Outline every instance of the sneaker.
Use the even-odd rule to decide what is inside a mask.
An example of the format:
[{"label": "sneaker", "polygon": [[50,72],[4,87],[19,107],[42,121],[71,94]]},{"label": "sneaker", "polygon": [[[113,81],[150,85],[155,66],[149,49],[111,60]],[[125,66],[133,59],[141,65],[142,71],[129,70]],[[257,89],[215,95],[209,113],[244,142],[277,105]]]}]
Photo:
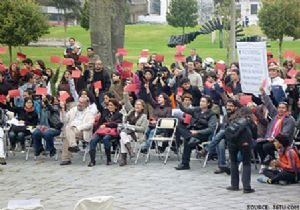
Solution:
[{"label": "sneaker", "polygon": [[56,155],[56,149],[54,149],[50,151],[50,157],[52,157]]},{"label": "sneaker", "polygon": [[263,172],[266,167],[265,165],[261,165],[259,170],[259,174],[263,174]]},{"label": "sneaker", "polygon": [[70,161],[63,161],[59,164],[62,166],[67,165],[71,165],[73,163]]},{"label": "sneaker", "polygon": [[6,161],[5,158],[0,158],[0,165],[6,165]]},{"label": "sneaker", "polygon": [[141,149],[141,153],[146,154],[148,153],[148,150],[144,148],[145,149]]},{"label": "sneaker", "polygon": [[185,164],[181,164],[183,163],[180,164],[176,167],[174,168],[177,170],[189,170],[190,168],[190,166]]},{"label": "sneaker", "polygon": [[25,145],[22,145],[21,148],[21,153],[25,153],[26,149]]},{"label": "sneaker", "polygon": [[239,188],[237,187],[230,186],[225,188],[227,189],[225,190],[232,191],[239,191]]},{"label": "sneaker", "polygon": [[261,183],[268,183],[268,178],[265,176],[261,176],[257,178],[257,181]]}]

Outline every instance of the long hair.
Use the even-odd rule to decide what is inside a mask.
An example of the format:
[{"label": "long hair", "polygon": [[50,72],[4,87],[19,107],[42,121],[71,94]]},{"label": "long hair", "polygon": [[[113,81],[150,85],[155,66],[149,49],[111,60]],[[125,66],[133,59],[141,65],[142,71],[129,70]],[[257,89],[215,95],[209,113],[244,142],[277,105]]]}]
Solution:
[{"label": "long hair", "polygon": [[165,107],[171,107],[171,101],[169,97],[166,93],[160,93],[159,95],[163,96],[165,103]]}]

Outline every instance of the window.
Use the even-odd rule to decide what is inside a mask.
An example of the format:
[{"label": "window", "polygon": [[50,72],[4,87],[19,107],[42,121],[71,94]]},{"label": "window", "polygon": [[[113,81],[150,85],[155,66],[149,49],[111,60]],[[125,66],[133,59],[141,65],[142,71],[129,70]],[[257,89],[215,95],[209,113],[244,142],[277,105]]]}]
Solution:
[{"label": "window", "polygon": [[150,3],[150,14],[155,14],[160,15],[161,13],[160,0],[151,0]]},{"label": "window", "polygon": [[251,15],[256,15],[258,11],[257,12],[258,8],[258,4],[251,4]]}]

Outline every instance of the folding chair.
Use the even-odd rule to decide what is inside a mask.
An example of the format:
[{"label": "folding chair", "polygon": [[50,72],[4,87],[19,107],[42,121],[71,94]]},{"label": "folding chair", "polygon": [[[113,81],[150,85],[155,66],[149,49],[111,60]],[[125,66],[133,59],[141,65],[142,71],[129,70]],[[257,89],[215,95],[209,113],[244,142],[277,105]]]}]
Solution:
[{"label": "folding chair", "polygon": [[[153,137],[149,140],[151,141],[150,145],[148,149],[147,157],[146,158],[145,163],[147,163],[150,157],[150,153],[153,142],[156,146],[156,152],[158,152],[157,156],[160,158],[165,155],[165,159],[164,164],[166,164],[171,148],[173,141],[175,142],[176,148],[178,148],[175,139],[175,135],[178,122],[178,119],[174,118],[161,118],[157,121]],[[158,150],[158,144],[162,144],[163,142],[167,142],[168,144],[167,149],[167,153],[164,155],[159,153]],[[157,131],[161,131],[162,130],[167,130],[171,132],[171,133],[170,137],[165,137],[165,135],[160,135],[162,134]],[[178,152],[177,154],[178,160],[180,159]],[[162,133],[165,134],[166,134],[166,132]]]}]

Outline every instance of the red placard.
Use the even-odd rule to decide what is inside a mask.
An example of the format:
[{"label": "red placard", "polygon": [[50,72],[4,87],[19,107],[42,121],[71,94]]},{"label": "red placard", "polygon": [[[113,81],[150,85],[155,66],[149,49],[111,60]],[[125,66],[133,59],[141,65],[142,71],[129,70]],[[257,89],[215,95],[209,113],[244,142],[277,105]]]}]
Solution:
[{"label": "red placard", "polygon": [[7,68],[4,64],[0,64],[0,71],[3,72],[7,70]]},{"label": "red placard", "polygon": [[285,78],[284,83],[288,85],[292,85],[296,84],[296,79],[286,79]]},{"label": "red placard", "polygon": [[118,55],[121,56],[127,56],[128,54],[128,50],[124,48],[118,48],[117,51]]},{"label": "red placard", "polygon": [[298,64],[300,64],[300,56],[296,56],[295,58],[295,62]]},{"label": "red placard", "polygon": [[155,60],[158,62],[164,62],[165,58],[165,57],[166,56],[157,54]]},{"label": "red placard", "polygon": [[186,124],[190,124],[192,117],[193,116],[189,114],[185,114],[184,123]]},{"label": "red placard", "polygon": [[284,56],[284,58],[295,58],[296,57],[296,53],[293,51],[285,51]]},{"label": "red placard", "polygon": [[131,78],[132,76],[132,72],[130,71],[123,71],[121,75],[121,78],[124,79]]},{"label": "red placard", "polygon": [[0,54],[6,54],[7,50],[6,48],[0,48]]},{"label": "red placard", "polygon": [[78,61],[85,64],[89,63],[89,58],[86,56],[81,56],[83,55],[79,56],[79,57]]},{"label": "red placard", "polygon": [[177,55],[176,54],[174,58],[176,62],[185,62],[186,60],[185,56],[180,54]]},{"label": "red placard", "polygon": [[294,78],[298,72],[296,69],[291,69],[287,74],[289,77]]},{"label": "red placard", "polygon": [[244,96],[240,96],[240,104],[243,105],[247,105],[247,104],[252,102],[252,96],[250,95],[242,95]]},{"label": "red placard", "polygon": [[60,61],[60,57],[58,56],[51,56],[50,58],[50,62],[53,63],[58,63],[59,65]]},{"label": "red placard", "polygon": [[122,62],[122,67],[125,68],[127,68],[132,69],[133,67],[133,63],[125,60]]},{"label": "red placard", "polygon": [[27,56],[25,54],[18,52],[17,54],[17,58],[19,58],[21,60],[25,60]]},{"label": "red placard", "polygon": [[177,94],[178,96],[182,96],[184,91],[182,87],[178,87],[177,90]]},{"label": "red placard", "polygon": [[225,85],[223,85],[223,87],[224,91],[228,94],[232,93],[232,89],[229,87]]},{"label": "red placard", "polygon": [[138,89],[136,84],[129,84],[125,86],[125,91],[130,92],[134,92]]},{"label": "red placard", "polygon": [[41,76],[43,75],[42,70],[38,69],[36,69],[32,72],[36,75]]},{"label": "red placard", "polygon": [[36,95],[47,95],[48,93],[47,88],[43,87],[37,87],[36,90]]},{"label": "red placard", "polygon": [[147,58],[149,54],[149,50],[147,49],[143,49],[140,54],[140,57],[146,57]]},{"label": "red placard", "polygon": [[30,70],[29,70],[25,68],[24,68],[20,70],[20,74],[21,76],[25,76],[26,74],[30,73]]},{"label": "red placard", "polygon": [[225,72],[221,70],[216,71],[218,72],[218,78],[222,80],[223,76]]},{"label": "red placard", "polygon": [[98,90],[102,89],[102,82],[100,81],[95,82],[93,84],[95,89],[100,89]]},{"label": "red placard", "polygon": [[16,90],[10,90],[8,93],[8,95],[12,98],[16,97],[20,97],[20,90],[18,89],[14,89]]},{"label": "red placard", "polygon": [[226,67],[226,65],[221,63],[216,63],[215,68],[217,71],[220,70],[224,72]]},{"label": "red placard", "polygon": [[66,100],[70,97],[69,93],[65,91],[61,91],[60,94],[59,101],[66,102]]},{"label": "red placard", "polygon": [[4,95],[0,95],[0,103],[1,103],[5,104],[6,102],[6,96]]},{"label": "red placard", "polygon": [[185,51],[186,46],[184,45],[177,45],[176,48],[176,53],[181,53]]},{"label": "red placard", "polygon": [[72,58],[63,58],[62,63],[64,65],[73,65],[74,61]]},{"label": "red placard", "polygon": [[72,78],[80,78],[81,76],[81,71],[79,70],[73,70],[72,73]]}]

